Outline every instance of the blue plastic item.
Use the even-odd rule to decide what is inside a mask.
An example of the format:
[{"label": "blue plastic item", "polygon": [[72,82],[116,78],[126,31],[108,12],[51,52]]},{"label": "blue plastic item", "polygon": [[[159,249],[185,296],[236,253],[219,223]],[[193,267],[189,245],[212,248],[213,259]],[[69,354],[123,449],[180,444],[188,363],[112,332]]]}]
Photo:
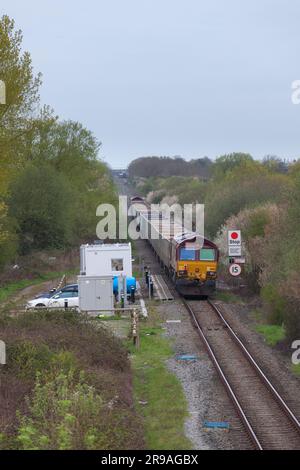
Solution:
[{"label": "blue plastic item", "polygon": [[[136,291],[136,281],[135,277],[127,277],[126,280],[127,294],[130,294],[132,290]],[[115,276],[113,279],[113,290],[114,294],[118,294],[118,276]],[[132,288],[133,286],[133,290]]]},{"label": "blue plastic item", "polygon": [[179,355],[175,358],[177,358],[177,360],[181,360],[192,361],[196,360],[199,358],[195,355],[182,354],[184,355]]},{"label": "blue plastic item", "polygon": [[204,427],[208,428],[212,428],[227,429],[228,431],[229,427],[230,427],[228,422],[216,422],[204,421]]}]

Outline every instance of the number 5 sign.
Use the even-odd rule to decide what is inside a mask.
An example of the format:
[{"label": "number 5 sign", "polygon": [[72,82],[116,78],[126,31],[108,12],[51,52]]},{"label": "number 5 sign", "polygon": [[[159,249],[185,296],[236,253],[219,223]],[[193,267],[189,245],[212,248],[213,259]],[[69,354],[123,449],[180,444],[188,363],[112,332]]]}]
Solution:
[{"label": "number 5 sign", "polygon": [[242,270],[241,266],[237,264],[231,264],[229,268],[229,271],[232,276],[236,277],[240,275]]}]

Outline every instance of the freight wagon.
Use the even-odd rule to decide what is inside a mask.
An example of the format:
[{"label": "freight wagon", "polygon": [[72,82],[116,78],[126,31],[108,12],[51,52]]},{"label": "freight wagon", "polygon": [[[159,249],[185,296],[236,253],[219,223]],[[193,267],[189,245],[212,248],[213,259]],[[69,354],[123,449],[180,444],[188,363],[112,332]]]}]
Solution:
[{"label": "freight wagon", "polygon": [[216,245],[211,241],[192,231],[186,230],[182,223],[178,222],[162,212],[150,210],[150,206],[141,198],[135,196],[131,201],[132,205],[131,212],[137,219],[141,234],[141,238],[147,239],[158,257],[166,272],[172,280],[180,293],[187,296],[191,295],[210,296],[215,290],[216,286],[219,251]]}]

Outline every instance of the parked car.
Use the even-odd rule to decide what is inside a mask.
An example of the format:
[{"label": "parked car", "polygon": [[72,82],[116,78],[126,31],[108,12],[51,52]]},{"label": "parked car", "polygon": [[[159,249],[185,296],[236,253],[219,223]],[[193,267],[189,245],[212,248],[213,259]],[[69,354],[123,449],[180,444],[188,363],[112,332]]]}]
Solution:
[{"label": "parked car", "polygon": [[54,289],[50,290],[51,291],[41,293],[34,297],[34,299],[43,298],[49,298],[53,296],[55,294],[62,292],[70,291],[71,292],[75,291],[78,292],[78,284],[70,284],[58,290]]},{"label": "parked car", "polygon": [[44,297],[38,297],[32,300],[28,301],[26,305],[26,309],[41,308],[62,308],[69,307],[78,309],[79,305],[78,288],[78,284],[66,286],[59,291],[51,294],[50,296],[47,292]]}]

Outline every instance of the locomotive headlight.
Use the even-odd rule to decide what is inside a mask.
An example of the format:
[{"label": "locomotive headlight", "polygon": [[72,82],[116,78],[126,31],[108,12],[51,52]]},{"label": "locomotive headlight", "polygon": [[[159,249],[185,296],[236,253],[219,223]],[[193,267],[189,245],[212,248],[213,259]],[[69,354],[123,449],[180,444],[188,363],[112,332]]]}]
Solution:
[{"label": "locomotive headlight", "polygon": [[207,271],[207,276],[213,278],[217,277],[216,276],[216,272],[212,271]]}]

